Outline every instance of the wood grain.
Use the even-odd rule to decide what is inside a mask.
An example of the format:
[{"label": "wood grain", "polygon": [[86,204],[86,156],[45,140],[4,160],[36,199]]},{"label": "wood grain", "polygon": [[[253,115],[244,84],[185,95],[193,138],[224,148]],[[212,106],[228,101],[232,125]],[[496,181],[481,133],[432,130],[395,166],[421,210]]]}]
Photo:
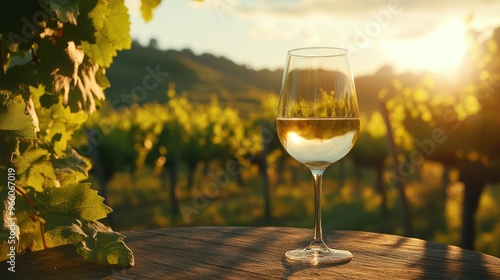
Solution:
[{"label": "wood grain", "polygon": [[386,279],[500,279],[500,259],[488,255],[451,246],[385,234],[350,231],[324,231],[324,240],[330,247],[350,250],[355,257],[348,264],[315,266],[289,264],[282,258],[286,250],[308,246],[313,232],[309,229],[270,227],[181,227],[124,232],[127,245],[133,250],[135,257],[135,267],[104,266],[87,262],[75,253],[74,246],[62,246],[20,256],[16,260],[16,273],[7,272],[8,265],[3,261],[0,265],[0,279]]}]

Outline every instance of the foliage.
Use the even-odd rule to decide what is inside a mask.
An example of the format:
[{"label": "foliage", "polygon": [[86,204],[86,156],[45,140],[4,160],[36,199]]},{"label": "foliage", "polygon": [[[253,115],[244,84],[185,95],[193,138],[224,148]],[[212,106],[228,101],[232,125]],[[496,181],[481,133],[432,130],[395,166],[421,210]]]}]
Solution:
[{"label": "foliage", "polygon": [[[171,84],[167,93],[169,97],[166,103],[151,102],[143,105],[123,108],[118,111],[114,110],[107,104],[85,124],[88,128],[98,130],[103,134],[104,139],[99,148],[103,153],[110,152],[110,147],[120,145],[112,135],[116,134],[121,135],[121,144],[127,143],[115,156],[105,156],[101,159],[106,166],[126,166],[126,162],[115,164],[106,160],[115,161],[119,154],[128,154],[135,159],[133,165],[130,170],[142,169],[146,166],[159,168],[169,164],[175,153],[179,153],[180,158],[196,163],[228,159],[237,159],[245,164],[245,156],[258,154],[263,148],[259,127],[245,121],[240,118],[238,111],[230,107],[222,108],[216,96],[212,96],[209,104],[191,104],[186,93],[180,95],[175,92],[175,84]],[[132,139],[132,141],[123,141],[123,139]]]},{"label": "foliage", "polygon": [[[463,195],[461,230],[461,246],[473,250],[475,234],[475,218],[481,196],[485,186],[499,182],[500,163],[496,156],[500,150],[500,141],[497,129],[500,124],[498,109],[500,105],[499,91],[500,77],[500,53],[498,49],[500,42],[500,28],[496,28],[491,37],[485,40],[479,40],[479,33],[471,31],[472,38],[470,48],[464,59],[463,67],[454,79],[444,79],[436,76],[426,75],[415,85],[406,85],[398,81],[394,82],[392,88],[393,93],[386,105],[391,113],[391,123],[399,133],[396,137],[408,140],[397,143],[405,149],[404,163],[399,167],[409,177],[427,160],[437,161],[448,167],[452,167],[459,171],[457,179],[464,184]],[[380,94],[385,95],[392,90],[384,89]]]},{"label": "foliage", "polygon": [[[53,245],[72,243],[84,258],[106,264],[134,265],[133,254],[123,241],[124,236],[109,229],[98,221],[112,211],[89,185],[80,182],[88,177],[88,172],[91,167],[90,161],[77,153],[69,144],[73,135],[96,109],[104,98],[104,90],[110,86],[105,73],[118,51],[131,48],[130,27],[128,12],[123,0],[62,1],[43,0],[39,1],[11,1],[8,8],[0,11],[0,106],[0,185],[2,221],[0,231],[2,251],[6,250],[9,236],[14,232],[17,252],[34,251]],[[8,202],[7,196],[15,194],[15,211]],[[17,221],[15,229],[8,226],[11,221]],[[155,7],[148,1],[150,11]],[[15,186],[15,193],[9,188]]]},{"label": "foliage", "polygon": [[[423,77],[418,84],[408,86],[397,80],[393,82],[392,88],[393,94],[387,104],[388,108],[391,113],[391,123],[397,129],[406,130],[399,135],[405,135],[399,144],[409,152],[419,148],[415,146],[415,141],[432,138],[432,130],[441,129],[445,135],[446,143],[442,145],[436,145],[437,150],[425,156],[430,159],[461,168],[466,166],[471,162],[482,162],[487,167],[499,167],[494,156],[498,151],[498,136],[496,129],[500,123],[496,114],[500,101],[498,93],[498,86],[500,82],[500,53],[498,49],[500,42],[500,28],[497,28],[492,37],[484,41],[479,40],[479,34],[475,31],[470,31],[472,37],[468,53],[463,62],[463,68],[454,79],[444,79],[430,74]],[[384,88],[381,94],[385,94],[390,91]]]},{"label": "foliage", "polygon": [[142,15],[145,21],[149,21],[151,20],[153,16],[153,12],[155,8],[159,5],[161,1],[159,0],[143,0],[141,4],[141,8]]}]

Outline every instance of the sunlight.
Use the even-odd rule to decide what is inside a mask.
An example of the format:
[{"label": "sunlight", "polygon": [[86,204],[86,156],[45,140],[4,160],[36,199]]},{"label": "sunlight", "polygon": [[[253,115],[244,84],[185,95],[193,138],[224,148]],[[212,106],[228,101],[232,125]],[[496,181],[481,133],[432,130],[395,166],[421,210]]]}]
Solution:
[{"label": "sunlight", "polygon": [[301,138],[297,133],[292,131],[288,133],[288,139],[298,144],[300,144],[302,140],[302,136]]},{"label": "sunlight", "polygon": [[394,65],[399,68],[413,69],[417,69],[421,71],[442,72],[452,72],[458,68],[460,64],[467,47],[466,38],[467,27],[465,21],[455,20],[449,20],[438,28],[433,32],[423,37],[401,41],[402,40],[391,40],[381,43],[381,50],[387,53],[388,56],[392,58]]}]

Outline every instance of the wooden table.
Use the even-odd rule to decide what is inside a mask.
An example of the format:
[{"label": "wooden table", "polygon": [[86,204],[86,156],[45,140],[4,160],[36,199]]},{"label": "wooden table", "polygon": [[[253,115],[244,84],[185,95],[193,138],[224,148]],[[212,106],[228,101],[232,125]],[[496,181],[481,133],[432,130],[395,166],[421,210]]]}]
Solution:
[{"label": "wooden table", "polygon": [[287,250],[307,246],[312,236],[312,229],[269,227],[179,227],[125,232],[127,245],[133,250],[135,257],[135,266],[130,268],[100,265],[87,262],[75,253],[75,246],[62,246],[20,256],[16,260],[16,273],[9,273],[5,262],[0,263],[0,279],[207,279],[381,279],[500,279],[500,259],[492,256],[451,246],[416,239],[384,234],[352,231],[324,231],[325,242],[333,248],[350,250],[355,255],[351,262],[340,265],[313,266],[289,264],[284,260],[283,255]]}]

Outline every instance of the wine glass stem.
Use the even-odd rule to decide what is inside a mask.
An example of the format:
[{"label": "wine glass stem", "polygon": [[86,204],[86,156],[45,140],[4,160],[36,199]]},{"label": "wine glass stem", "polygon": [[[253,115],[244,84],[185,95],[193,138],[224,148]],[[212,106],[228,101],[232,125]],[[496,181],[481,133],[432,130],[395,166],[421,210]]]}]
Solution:
[{"label": "wine glass stem", "polygon": [[310,247],[314,247],[318,246],[322,247],[325,246],[323,240],[322,235],[321,212],[321,207],[322,185],[322,178],[324,170],[311,170],[314,178],[314,197],[315,209],[314,230],[314,234],[312,244],[311,242]]}]

